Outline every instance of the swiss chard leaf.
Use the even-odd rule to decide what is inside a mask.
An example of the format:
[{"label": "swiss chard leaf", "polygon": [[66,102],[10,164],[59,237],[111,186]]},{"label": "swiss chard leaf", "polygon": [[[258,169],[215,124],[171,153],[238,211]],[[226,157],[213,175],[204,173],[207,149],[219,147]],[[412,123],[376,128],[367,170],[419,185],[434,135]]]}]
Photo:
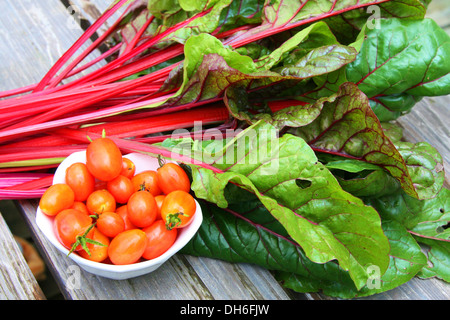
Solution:
[{"label": "swiss chard leaf", "polygon": [[409,113],[415,104],[422,99],[422,97],[404,93],[395,94],[384,96],[373,97],[368,100],[374,112],[377,116],[381,122],[394,120],[405,114]]},{"label": "swiss chard leaf", "polygon": [[209,143],[208,148],[216,144],[213,164],[225,173],[215,173],[210,170],[192,166],[193,186],[196,196],[216,204],[220,207],[227,207],[228,203],[224,191],[228,184],[232,183],[253,193],[286,230],[290,237],[300,245],[310,260],[321,263],[336,259],[343,269],[347,270],[358,288],[364,285],[367,278],[366,265],[377,265],[383,273],[387,266],[389,246],[381,228],[378,214],[359,199],[342,190],[333,176],[317,159],[314,153],[302,139],[288,134],[277,139],[273,134],[273,127],[261,122],[240,133],[235,141],[225,146],[225,152],[217,152],[219,142]]},{"label": "swiss chard leaf", "polygon": [[403,189],[412,196],[417,197],[417,193],[415,189],[403,158],[394,145],[384,133],[380,122],[371,109],[366,96],[352,83],[345,83],[340,88],[338,93],[328,98],[319,99],[316,103],[322,105],[322,112],[315,120],[308,125],[296,128],[295,133],[304,139],[317,151],[325,152],[347,156],[383,167],[394,177],[399,181]]},{"label": "swiss chard leaf", "polygon": [[366,26],[370,29],[375,28],[379,28],[379,18],[386,18],[419,19],[424,19],[429,0],[428,1],[412,0],[392,0],[362,9],[345,12],[339,15],[328,18],[324,20],[331,28],[338,38],[343,43],[351,43],[361,30]]},{"label": "swiss chard leaf", "polygon": [[419,199],[429,199],[435,197],[439,192],[443,186],[445,178],[444,166],[442,157],[436,149],[426,142],[420,142],[415,144],[407,142],[398,141],[394,144],[404,159],[413,182],[415,189],[419,195]]},{"label": "swiss chard leaf", "polygon": [[344,190],[358,197],[379,197],[396,191],[401,187],[398,181],[385,171],[380,168],[367,167],[367,163],[361,161],[350,159],[343,159],[341,160],[336,160],[326,163],[327,168],[329,168]]},{"label": "swiss chard leaf", "polygon": [[450,66],[448,62],[450,58],[450,36],[431,19],[414,20],[392,19],[380,19],[380,27],[366,31],[366,39],[356,60],[348,65],[346,69],[348,80],[354,83],[370,98],[375,96],[400,94],[404,92],[417,96],[426,96],[445,95],[450,93]]},{"label": "swiss chard leaf", "polygon": [[450,242],[442,241],[435,240],[426,238],[418,238],[419,242],[426,245],[428,248],[426,251],[426,253],[429,263],[421,270],[417,276],[424,279],[434,277],[441,279],[447,282],[450,282]]},{"label": "swiss chard leaf", "polygon": [[356,289],[348,273],[341,269],[337,263],[331,262],[322,264],[314,263],[306,257],[301,247],[284,234],[274,231],[279,224],[263,206],[254,201],[237,203],[233,208],[222,209],[206,201],[200,201],[204,218],[202,225],[192,240],[182,249],[181,253],[224,260],[235,263],[247,263],[256,264],[268,269],[282,272],[293,273],[302,278],[303,292],[314,292],[322,288],[339,284],[343,287]]},{"label": "swiss chard leaf", "polygon": [[367,203],[373,206],[380,214],[385,219],[395,220],[405,226],[409,232],[419,237],[428,238],[444,241],[450,241],[450,229],[447,228],[450,221],[450,189],[442,188],[436,196],[430,199],[420,200],[411,197],[402,192],[392,194],[377,198],[371,198],[367,199]]},{"label": "swiss chard leaf", "polygon": [[321,291],[327,295],[346,299],[351,298],[363,297],[387,291],[397,287],[411,280],[426,264],[426,259],[419,246],[412,236],[398,223],[394,221],[383,221],[383,228],[389,239],[391,249],[389,269],[382,275],[376,268],[371,269],[371,276],[364,287],[358,291],[347,283],[343,277],[336,277],[334,282],[326,282],[318,283],[313,279],[309,279],[299,274],[284,272],[277,272],[277,279],[283,283],[287,287],[300,292],[311,292],[311,287]]},{"label": "swiss chard leaf", "polygon": [[[326,163],[327,168],[329,168],[337,178],[343,189],[359,197],[377,197],[397,192],[399,188],[398,181],[384,171],[357,160],[347,159],[333,155],[320,156],[321,161]],[[420,199],[429,199],[436,196],[443,186],[445,177],[442,157],[437,150],[427,143],[421,142],[415,144],[396,140],[394,144],[404,160],[413,183]]]},{"label": "swiss chard leaf", "polygon": [[208,202],[200,201],[204,215],[204,222],[195,237],[182,249],[182,253],[224,260],[231,262],[240,262],[256,264],[275,272],[277,279],[285,286],[299,292],[322,292],[330,296],[347,299],[366,296],[386,291],[396,287],[410,280],[426,263],[426,259],[420,248],[404,227],[393,221],[383,221],[383,229],[390,242],[390,260],[389,267],[383,275],[376,266],[368,266],[368,272],[370,276],[364,286],[358,291],[348,273],[333,261],[321,264],[312,262],[304,253],[300,246],[290,239],[285,233],[283,228],[257,200],[252,200],[244,202],[241,197],[241,202],[237,202],[231,205],[226,209],[222,209]]}]

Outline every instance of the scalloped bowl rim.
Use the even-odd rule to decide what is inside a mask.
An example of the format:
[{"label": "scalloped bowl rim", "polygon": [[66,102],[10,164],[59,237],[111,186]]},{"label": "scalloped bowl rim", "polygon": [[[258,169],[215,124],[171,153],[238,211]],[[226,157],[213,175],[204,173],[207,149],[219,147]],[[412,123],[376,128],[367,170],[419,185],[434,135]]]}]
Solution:
[{"label": "scalloped bowl rim", "polygon": [[[203,219],[201,208],[196,199],[196,210],[193,221],[187,227],[180,229],[175,243],[163,254],[156,258],[126,265],[116,265],[91,261],[84,258],[76,254],[71,254],[68,256],[82,268],[91,273],[101,276],[113,279],[125,279],[135,277],[152,272],[158,268],[186,245],[199,229]],[[56,238],[53,228],[53,217],[46,216],[38,207],[36,213],[36,223],[47,239],[61,252],[66,255],[70,252]],[[55,172],[52,184],[61,183],[65,183],[65,171],[72,163],[79,162],[86,162],[86,151],[79,151],[73,153],[63,160]],[[147,170],[156,170],[159,166],[157,158],[151,156],[138,153],[131,153],[123,156],[135,162],[137,173]]]}]

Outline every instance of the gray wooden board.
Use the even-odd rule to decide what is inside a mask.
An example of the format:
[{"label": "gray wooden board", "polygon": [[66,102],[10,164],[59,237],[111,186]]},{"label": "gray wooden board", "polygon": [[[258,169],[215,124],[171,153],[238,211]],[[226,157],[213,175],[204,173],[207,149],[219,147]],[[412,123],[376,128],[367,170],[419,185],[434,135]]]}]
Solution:
[{"label": "gray wooden board", "polygon": [[44,300],[45,296],[30,269],[23,255],[8,226],[0,213],[0,296],[0,300]]},{"label": "gray wooden board", "polygon": [[[153,273],[133,279],[119,281],[102,278],[81,270],[68,258],[55,249],[41,233],[35,223],[35,212],[38,202],[25,200],[19,203],[36,243],[67,299],[288,299],[293,298],[304,299],[305,295],[294,294],[281,288],[267,270],[249,264],[233,264],[212,259],[187,256],[178,254]],[[75,41],[82,31],[68,19],[74,19],[58,0],[35,2],[27,0],[11,2],[0,2],[0,31],[9,28],[8,32],[3,32],[4,42],[9,48],[0,50],[0,73],[1,77],[0,90],[10,89],[39,81],[54,61]],[[442,98],[424,99],[418,106],[418,115],[415,110],[400,122],[405,129],[405,136],[412,141],[427,141],[436,146],[446,160],[446,169],[448,162],[448,130],[446,126],[448,115],[448,97],[443,97],[437,108],[432,108],[433,102]],[[422,281],[417,279],[389,292],[371,297],[368,299],[449,299],[449,285],[435,279]],[[307,294],[306,299],[329,299],[319,294]],[[74,4],[86,5],[89,1],[73,0]],[[419,118],[426,123],[418,127],[415,117]],[[445,137],[433,129],[440,128]],[[428,104],[432,111],[422,109]],[[13,24],[17,29],[10,29]],[[90,0],[91,4],[98,2]],[[431,127],[432,133],[427,132]]]}]

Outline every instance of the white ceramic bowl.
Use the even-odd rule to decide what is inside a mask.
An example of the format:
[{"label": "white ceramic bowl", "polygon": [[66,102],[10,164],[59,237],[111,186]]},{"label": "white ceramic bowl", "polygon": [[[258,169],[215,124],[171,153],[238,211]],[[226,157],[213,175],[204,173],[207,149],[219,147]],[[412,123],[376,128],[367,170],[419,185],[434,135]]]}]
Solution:
[{"label": "white ceramic bowl", "polygon": [[[196,200],[197,209],[193,220],[187,227],[179,229],[178,235],[176,241],[168,251],[156,258],[128,265],[115,265],[90,261],[76,254],[70,254],[69,257],[83,269],[93,274],[112,279],[120,280],[131,278],[150,273],[158,268],[188,243],[198,230],[203,220],[202,213],[199,203]],[[36,223],[46,237],[58,250],[67,255],[69,251],[59,242],[55,235],[53,227],[53,218],[46,215],[38,208],[36,214]],[[86,151],[80,151],[72,154],[65,159],[58,167],[54,175],[53,184],[60,183],[65,183],[65,173],[67,168],[72,164],[76,162],[86,162]],[[147,170],[155,170],[159,167],[158,160],[153,157],[137,153],[132,153],[124,156],[135,163],[137,173]]]}]

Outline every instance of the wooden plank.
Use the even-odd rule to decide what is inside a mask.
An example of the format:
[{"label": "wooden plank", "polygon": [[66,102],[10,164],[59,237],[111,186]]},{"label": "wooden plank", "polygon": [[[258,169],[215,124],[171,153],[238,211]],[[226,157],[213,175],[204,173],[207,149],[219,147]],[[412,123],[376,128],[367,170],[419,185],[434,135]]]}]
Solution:
[{"label": "wooden plank", "polygon": [[3,217],[0,213],[0,283],[0,300],[45,300],[46,298],[30,269],[19,247]]},{"label": "wooden plank", "polygon": [[[19,1],[0,1],[0,33],[2,40],[0,55],[0,71],[1,83],[0,90],[13,89],[38,82],[66,50],[84,33],[78,26],[74,26],[73,19],[63,5],[58,1],[45,1],[39,2],[27,0]],[[87,60],[98,56],[99,52],[93,52]],[[81,49],[85,49],[91,43],[87,42]],[[93,69],[89,68],[85,73]]]}]

